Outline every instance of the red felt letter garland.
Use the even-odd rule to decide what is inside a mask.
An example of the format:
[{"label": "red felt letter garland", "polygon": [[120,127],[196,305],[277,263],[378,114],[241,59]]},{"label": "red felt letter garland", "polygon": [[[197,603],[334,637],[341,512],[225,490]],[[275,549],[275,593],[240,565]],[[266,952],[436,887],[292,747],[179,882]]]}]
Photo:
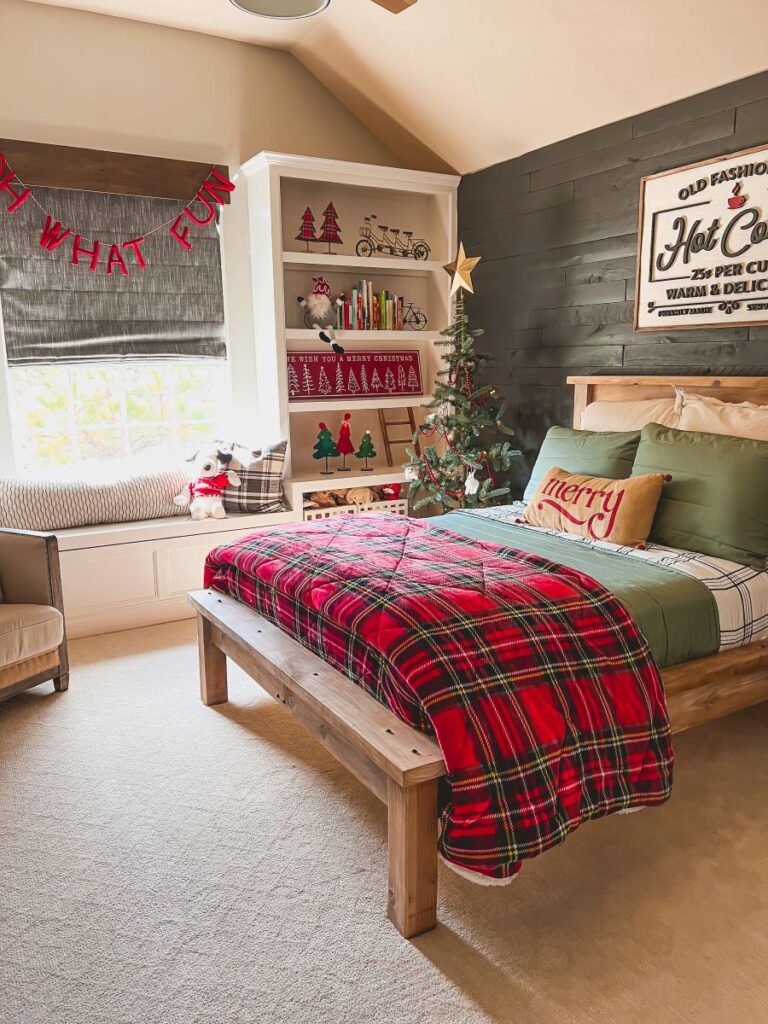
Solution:
[{"label": "red felt letter garland", "polygon": [[93,241],[94,248],[90,250],[81,245],[81,236],[76,233],[73,245],[72,265],[79,265],[80,260],[80,256],[90,256],[90,271],[95,272],[97,268],[99,259],[100,245],[100,241]]},{"label": "red felt letter garland", "polygon": [[62,224],[58,221],[53,221],[50,215],[47,215],[45,224],[42,230],[40,240],[40,245],[48,251],[52,251],[59,247],[71,234],[71,229],[67,228],[62,231]]},{"label": "red felt letter garland", "polygon": [[139,268],[144,269],[147,267],[141,250],[141,246],[144,242],[144,237],[142,236],[122,243],[122,247],[133,251]]},{"label": "red felt letter garland", "polygon": [[189,251],[192,249],[192,244],[187,240],[189,233],[189,227],[183,226],[179,229],[184,215],[182,212],[170,228],[170,233],[179,243],[183,247]]},{"label": "red felt letter garland", "polygon": [[15,191],[11,186],[11,183],[16,176],[13,170],[9,169],[6,175],[0,179],[0,191],[6,191],[15,200],[6,208],[8,213],[14,212],[18,209],[32,196],[31,189],[25,188],[20,193]]},{"label": "red felt letter garland", "polygon": [[[73,235],[71,265],[79,266],[83,257],[87,257],[89,271],[94,272],[98,269],[101,247],[107,244],[94,239],[90,250],[83,243],[83,236],[70,227],[66,227],[45,211],[30,189],[23,184],[8,163],[4,154],[0,151],[0,193],[7,192],[12,200],[4,209],[8,214],[15,212],[31,198],[45,215],[45,222],[41,230],[39,245],[49,253],[59,248],[66,239]],[[236,185],[212,166],[195,196],[173,220],[154,228],[145,234],[152,234],[167,227],[170,235],[188,252],[194,248],[189,240],[189,227],[183,223],[185,216],[198,225],[206,226],[215,219],[215,205],[223,205],[227,194],[235,190]],[[143,270],[148,267],[141,247],[146,239],[144,234],[131,239],[110,244],[105,275],[112,277],[118,268],[122,277],[130,273],[123,251],[132,253],[139,269]],[[192,204],[198,200],[206,211],[204,219],[198,218],[192,209]]]},{"label": "red felt letter garland", "polygon": [[107,268],[106,272],[108,276],[112,276],[116,267],[119,267],[122,276],[128,276],[128,270],[122,255],[119,244],[112,244],[107,263]]}]

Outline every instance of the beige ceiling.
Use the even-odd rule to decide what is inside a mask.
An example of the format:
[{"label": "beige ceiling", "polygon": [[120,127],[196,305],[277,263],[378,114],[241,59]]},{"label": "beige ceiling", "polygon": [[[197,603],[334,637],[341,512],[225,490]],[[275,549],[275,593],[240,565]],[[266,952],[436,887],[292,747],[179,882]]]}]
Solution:
[{"label": "beige ceiling", "polygon": [[167,25],[289,50],[396,152],[422,166],[451,166],[462,173],[484,167],[557,140],[767,69],[768,2],[761,0],[676,2],[672,0],[418,0],[416,6],[395,17],[366,0],[333,0],[327,12],[308,20],[280,23],[243,14],[225,0],[29,0]]}]

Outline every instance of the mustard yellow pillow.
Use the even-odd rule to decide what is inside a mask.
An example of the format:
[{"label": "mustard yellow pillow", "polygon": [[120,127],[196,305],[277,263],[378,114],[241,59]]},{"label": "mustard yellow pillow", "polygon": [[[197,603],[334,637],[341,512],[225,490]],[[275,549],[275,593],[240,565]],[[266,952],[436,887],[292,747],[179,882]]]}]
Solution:
[{"label": "mustard yellow pillow", "polygon": [[649,535],[665,478],[664,474],[658,473],[617,480],[569,473],[559,468],[551,468],[542,478],[524,513],[524,520],[532,525],[626,546],[642,546]]}]

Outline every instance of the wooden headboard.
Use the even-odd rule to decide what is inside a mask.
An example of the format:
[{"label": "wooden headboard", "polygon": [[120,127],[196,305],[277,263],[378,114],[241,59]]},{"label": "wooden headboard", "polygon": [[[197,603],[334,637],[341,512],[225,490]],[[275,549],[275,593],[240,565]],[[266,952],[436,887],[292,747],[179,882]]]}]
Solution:
[{"label": "wooden headboard", "polygon": [[672,387],[681,386],[691,393],[715,397],[724,402],[739,402],[748,401],[768,406],[768,377],[730,377],[650,376],[569,376],[566,382],[574,386],[573,426],[579,429],[582,415],[588,405],[596,401],[627,401],[663,397],[673,397]]}]

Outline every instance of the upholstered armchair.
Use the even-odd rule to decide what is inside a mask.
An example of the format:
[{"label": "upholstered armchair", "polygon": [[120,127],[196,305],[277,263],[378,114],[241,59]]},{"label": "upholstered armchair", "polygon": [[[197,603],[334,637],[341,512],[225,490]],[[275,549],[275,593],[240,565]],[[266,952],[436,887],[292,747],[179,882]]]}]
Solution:
[{"label": "upholstered armchair", "polygon": [[57,540],[54,535],[0,529],[0,700],[51,679],[57,692],[68,689],[69,671]]}]

